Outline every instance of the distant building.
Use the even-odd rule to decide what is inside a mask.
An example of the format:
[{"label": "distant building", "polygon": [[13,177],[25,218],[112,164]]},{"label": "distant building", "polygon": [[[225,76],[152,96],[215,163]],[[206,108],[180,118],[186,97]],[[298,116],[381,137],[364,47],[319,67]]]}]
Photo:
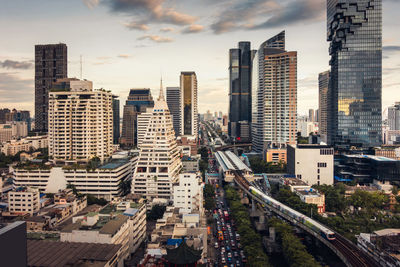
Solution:
[{"label": "distant building", "polygon": [[117,100],[117,96],[113,96],[112,102],[113,116],[113,144],[119,144],[120,134],[120,102],[118,98]]},{"label": "distant building", "polygon": [[400,160],[400,145],[396,145],[398,146],[384,146],[377,148],[375,148],[375,155],[389,158],[397,160]]},{"label": "distant building", "polygon": [[67,48],[66,44],[58,44],[35,45],[35,130],[45,132],[48,130],[48,119],[49,97],[49,92],[52,87],[52,83],[58,79],[67,78],[67,66],[68,62],[67,57]]},{"label": "distant building", "polygon": [[309,109],[309,113],[308,118],[310,122],[314,122],[315,120],[315,113],[314,109]]},{"label": "distant building", "polygon": [[176,136],[180,135],[180,131],[182,122],[181,103],[182,100],[180,87],[166,87],[166,100],[171,114],[173,119],[173,125],[175,133]]},{"label": "distant building", "polygon": [[124,107],[123,116],[122,130],[121,141],[121,145],[129,147],[133,147],[138,145],[137,136],[137,116],[143,112],[145,112],[147,108],[154,106],[154,102],[151,93],[150,89],[146,88],[141,89],[131,89],[127,100]]},{"label": "distant building", "polygon": [[49,123],[48,127],[49,131],[49,156],[56,162],[63,162],[67,161],[80,162],[88,162],[92,157],[97,157],[103,162],[110,157],[113,152],[113,124],[112,95],[110,92],[103,89],[93,91],[92,82],[88,81],[70,80],[67,91],[55,89],[49,93]]},{"label": "distant building", "polygon": [[[238,48],[232,49],[229,50],[229,121],[228,132],[230,137],[239,141],[244,141],[246,142],[250,141],[250,129],[249,125],[251,122],[251,109],[252,101],[251,103],[252,70],[252,61],[253,59],[250,42],[243,42],[238,43]],[[248,126],[241,130],[241,124],[244,123]],[[245,136],[241,137],[243,132]]]},{"label": "distant building", "polygon": [[187,156],[188,155],[184,156],[183,156],[181,160],[182,162],[182,171],[185,173],[197,173],[199,170],[199,158]]},{"label": "distant building", "polygon": [[287,152],[286,148],[268,148],[265,150],[264,157],[265,161],[267,162],[282,163],[286,163],[287,161]]},{"label": "distant building", "polygon": [[291,145],[287,147],[287,169],[288,173],[294,175],[299,179],[310,185],[315,185],[313,184],[321,185],[323,184],[332,185],[334,181],[334,148],[324,145],[299,145],[295,146]]},{"label": "distant building", "polygon": [[325,211],[325,195],[318,192],[317,190],[311,189],[306,190],[302,189],[295,189],[294,191],[300,198],[302,202],[309,204],[313,204],[317,206],[318,212],[319,213],[324,213]]},{"label": "distant building", "polygon": [[394,105],[388,108],[388,125],[390,130],[400,130],[400,102],[396,102]]},{"label": "distant building", "polygon": [[319,92],[319,121],[318,119],[319,125],[319,134],[321,135],[321,139],[326,143],[327,143],[327,131],[328,109],[328,101],[329,93],[328,95],[329,85],[329,81],[330,71],[327,71],[320,73],[318,78]]},{"label": "distant building", "polygon": [[22,215],[28,213],[32,216],[34,214],[38,212],[40,208],[40,194],[38,189],[29,187],[19,187],[14,190],[9,192],[8,193],[8,197],[9,205],[8,209],[10,213],[20,214]]},{"label": "distant building", "polygon": [[174,189],[173,195],[174,207],[179,209],[180,214],[185,214],[195,212],[200,214],[204,214],[203,205],[203,184],[200,176],[195,173],[184,173],[179,175],[179,183],[174,184],[173,191]]},{"label": "distant building", "polygon": [[180,79],[180,84],[181,106],[181,117],[182,123],[180,124],[181,128],[180,135],[186,135],[193,136],[197,138],[198,134],[198,88],[197,77],[195,72],[181,72]]}]

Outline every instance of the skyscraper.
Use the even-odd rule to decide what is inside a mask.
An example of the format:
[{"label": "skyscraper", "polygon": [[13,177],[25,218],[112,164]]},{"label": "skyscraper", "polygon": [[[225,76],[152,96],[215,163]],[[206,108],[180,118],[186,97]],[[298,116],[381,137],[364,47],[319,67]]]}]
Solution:
[{"label": "skyscraper", "polygon": [[400,102],[395,102],[395,105],[388,108],[388,125],[390,130],[400,130]]},{"label": "skyscraper", "polygon": [[176,136],[180,135],[181,123],[181,93],[180,87],[167,87],[166,90],[166,100],[171,114],[173,118],[173,125],[175,133]]},{"label": "skyscraper", "polygon": [[150,89],[131,89],[127,100],[126,101],[123,112],[123,121],[122,128],[121,145],[129,147],[137,146],[137,115],[143,112],[145,112],[147,107],[154,107],[154,102],[151,93]]},{"label": "skyscraper", "polygon": [[49,90],[56,79],[67,78],[67,48],[66,44],[58,44],[36,45],[35,48],[35,130],[45,132],[48,130],[48,100]]},{"label": "skyscraper", "polygon": [[[228,132],[230,137],[239,141],[249,141],[250,137],[249,126],[252,114],[251,105],[252,69],[252,52],[250,46],[250,42],[239,42],[238,48],[229,50],[229,119]],[[243,129],[241,130],[241,124],[243,124]]]},{"label": "skyscraper", "polygon": [[112,102],[113,114],[113,144],[119,144],[120,132],[120,102],[118,98],[118,96],[113,96]]},{"label": "skyscraper", "polygon": [[164,98],[161,86],[160,91],[160,95],[158,99],[154,104],[154,108],[148,108],[146,113],[143,113],[146,119],[141,121],[147,121],[146,129],[141,140],[139,156],[133,176],[131,190],[133,194],[138,194],[149,200],[156,198],[172,199],[173,187],[173,183],[178,182],[180,172],[182,168],[182,164],[179,153],[173,128],[172,117],[168,109],[168,106]]},{"label": "skyscraper", "polygon": [[181,105],[181,117],[182,119],[180,135],[198,136],[198,112],[197,81],[197,77],[195,72],[181,72],[180,79]]},{"label": "skyscraper", "polygon": [[314,122],[315,120],[315,113],[314,109],[309,109],[309,114],[308,119],[310,122]]},{"label": "skyscraper", "polygon": [[282,32],[261,44],[259,49],[255,54],[255,60],[253,60],[253,78],[252,95],[253,93],[252,138],[253,150],[256,152],[261,152],[267,148],[280,147],[296,143],[297,103],[297,52],[287,52],[285,49],[285,31]]},{"label": "skyscraper", "polygon": [[102,163],[112,154],[113,150],[112,142],[113,140],[113,122],[112,99],[112,94],[102,89],[93,91],[92,86],[92,82],[86,81],[77,81],[76,86],[72,80],[69,87],[63,91],[58,90],[49,93],[49,155],[54,161],[66,162],[64,161],[86,162],[92,158],[97,156]]},{"label": "skyscraper", "polygon": [[381,141],[381,132],[382,116],[381,107],[382,85],[382,0],[327,0],[327,38],[330,43],[330,63],[331,69],[328,102],[328,142],[339,148],[348,148],[352,146],[368,148],[379,145]]},{"label": "skyscraper", "polygon": [[326,144],[327,140],[327,128],[328,106],[328,93],[329,81],[330,71],[327,71],[320,73],[318,78],[319,90],[319,133],[321,137],[321,138]]}]

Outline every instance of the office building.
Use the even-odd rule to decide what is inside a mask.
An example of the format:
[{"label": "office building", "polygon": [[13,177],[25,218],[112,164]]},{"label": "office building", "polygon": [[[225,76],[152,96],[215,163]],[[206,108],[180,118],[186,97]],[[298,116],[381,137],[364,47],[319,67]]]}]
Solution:
[{"label": "office building", "polygon": [[297,52],[287,52],[285,49],[285,31],[282,32],[261,44],[255,55],[253,62],[253,97],[252,138],[253,150],[260,153],[267,148],[276,147],[283,147],[289,144],[296,144],[297,104]]},{"label": "office building", "polygon": [[367,148],[381,145],[382,112],[381,108],[382,88],[382,0],[327,0],[327,39],[330,43],[329,53],[331,57],[330,62],[331,67],[328,102],[328,143],[338,148],[347,149],[353,146]]},{"label": "office building", "polygon": [[67,78],[67,46],[61,43],[59,44],[36,45],[35,48],[35,130],[38,131],[47,132],[48,128],[48,116],[49,92],[52,87],[52,83],[58,79]]},{"label": "office building", "polygon": [[314,109],[309,109],[309,114],[308,119],[310,122],[314,122],[315,120],[315,113]]},{"label": "office building", "polygon": [[181,92],[180,87],[166,87],[166,100],[171,114],[173,119],[173,125],[175,133],[176,136],[180,135],[180,131],[182,122],[181,117],[181,100],[182,102],[181,96]]},{"label": "office building", "polygon": [[112,102],[113,116],[113,144],[119,144],[120,134],[120,102],[118,98],[117,100],[117,96],[113,96]]},{"label": "office building", "polygon": [[181,72],[180,79],[180,84],[181,106],[181,117],[182,123],[180,123],[181,128],[180,135],[186,135],[195,136],[197,139],[198,133],[198,90],[197,77],[195,72]]},{"label": "office building", "polygon": [[58,162],[72,161],[75,162],[86,162],[95,157],[98,157],[102,163],[110,157],[113,152],[113,122],[112,95],[110,92],[103,89],[93,91],[92,82],[86,81],[70,81],[70,88],[65,91],[54,90],[49,93],[49,155],[53,161]]},{"label": "office building", "polygon": [[154,105],[153,97],[152,97],[150,89],[146,88],[141,89],[131,89],[129,93],[128,99],[126,101],[123,112],[123,119],[121,141],[121,145],[128,147],[132,147],[137,146],[137,117],[139,113],[145,112],[148,107],[153,107]]},{"label": "office building", "polygon": [[388,108],[388,122],[389,130],[400,130],[400,102],[396,102],[394,105]]},{"label": "office building", "polygon": [[324,145],[315,145],[311,144],[307,145],[298,145],[289,145],[287,148],[287,170],[289,174],[294,175],[299,179],[310,185],[318,184],[317,185],[323,184],[332,185],[334,181],[334,148]]},{"label": "office building", "polygon": [[23,215],[26,214],[30,214],[31,216],[39,211],[40,207],[40,194],[38,188],[22,187],[17,187],[15,190],[8,192],[8,201],[9,205],[8,209],[10,213],[19,214]]},{"label": "office building", "polygon": [[[250,42],[238,42],[238,48],[229,50],[229,118],[228,133],[231,138],[240,141],[249,142],[251,134],[249,131],[249,125],[251,122],[251,104],[252,68],[252,54]],[[246,125],[244,130],[241,130],[241,125],[242,123]],[[245,134],[245,136],[241,136],[241,132]]]},{"label": "office building", "polygon": [[172,117],[169,111],[168,106],[164,98],[161,86],[160,91],[160,95],[157,101],[155,101],[154,108],[148,109],[147,114],[151,114],[147,119],[147,125],[143,138],[139,147],[140,151],[133,177],[132,182],[131,190],[133,194],[137,194],[142,196],[149,200],[156,198],[172,199],[173,190],[172,185],[178,181],[182,165],[173,128]]},{"label": "office building", "polygon": [[179,209],[179,214],[188,214],[194,212],[200,214],[204,214],[203,205],[203,184],[200,176],[195,173],[184,173],[179,175],[179,182],[174,185],[173,190],[174,190],[173,195],[174,207]]},{"label": "office building", "polygon": [[321,137],[322,141],[327,142],[327,130],[328,108],[328,95],[329,81],[330,71],[326,71],[324,72],[319,74],[318,80],[319,90],[319,121],[318,119],[319,125],[319,133]]}]

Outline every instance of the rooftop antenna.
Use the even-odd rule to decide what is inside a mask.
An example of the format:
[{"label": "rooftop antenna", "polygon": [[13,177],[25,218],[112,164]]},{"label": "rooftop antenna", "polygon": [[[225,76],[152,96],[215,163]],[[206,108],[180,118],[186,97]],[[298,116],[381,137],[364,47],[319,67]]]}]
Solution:
[{"label": "rooftop antenna", "polygon": [[160,90],[159,99],[157,100],[164,100],[163,89],[162,80],[162,76],[161,74],[160,85]]},{"label": "rooftop antenna", "polygon": [[80,55],[80,80],[82,80],[82,55]]}]

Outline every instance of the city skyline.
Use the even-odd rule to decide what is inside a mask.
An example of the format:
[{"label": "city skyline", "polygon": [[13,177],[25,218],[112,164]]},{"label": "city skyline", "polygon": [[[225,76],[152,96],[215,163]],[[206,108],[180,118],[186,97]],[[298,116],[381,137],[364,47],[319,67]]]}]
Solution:
[{"label": "city skyline", "polygon": [[[7,27],[2,27],[1,33],[8,38],[8,42],[0,45],[4,54],[0,55],[0,97],[2,101],[0,108],[9,107],[29,110],[33,116],[34,82],[34,45],[63,42],[68,45],[68,72],[70,77],[80,77],[79,57],[83,54],[83,78],[94,81],[94,87],[110,89],[124,102],[130,88],[151,87],[153,94],[157,92],[159,77],[163,74],[165,86],[178,86],[179,80],[178,73],[182,71],[194,71],[198,74],[199,88],[199,112],[203,113],[209,110],[227,113],[229,88],[228,79],[228,50],[240,41],[250,41],[256,48],[264,40],[285,29],[288,34],[287,49],[298,51],[298,114],[306,114],[309,108],[318,108],[318,73],[328,70],[329,53],[326,38],[326,6],[320,1],[285,1],[279,4],[275,1],[255,1],[242,7],[238,1],[217,3],[209,3],[215,12],[210,15],[206,15],[206,5],[189,1],[184,4],[172,3],[168,1],[125,1],[129,8],[123,10],[119,4],[123,1],[84,1],[90,8],[79,1],[72,3],[26,3],[20,0],[5,4],[0,13],[3,23],[7,22]],[[396,1],[383,0],[383,110],[395,101],[390,98],[400,84],[400,78],[394,75],[400,68],[397,59],[400,49],[400,41],[396,34],[396,22],[394,13],[400,6]],[[303,7],[301,16],[286,19],[293,8]],[[264,15],[277,22],[263,25],[259,18]],[[237,23],[229,19],[240,11],[245,15]],[[256,10],[255,4],[259,6],[252,22],[246,15]],[[145,17],[150,24],[136,25],[129,22],[136,21],[145,21]],[[271,10],[282,9],[277,15],[271,15]],[[161,6],[161,14],[151,13]],[[215,13],[225,11],[223,16],[217,17]],[[139,28],[143,30],[130,30],[126,27]],[[69,20],[80,24],[66,24]],[[137,6],[140,13],[132,10]],[[41,12],[45,12],[48,16],[42,16]],[[24,22],[19,19],[23,14]],[[18,9],[18,17],[14,15]],[[152,27],[145,32],[146,27]],[[99,26],[102,30],[96,31]],[[10,90],[16,93],[9,94]]]}]

